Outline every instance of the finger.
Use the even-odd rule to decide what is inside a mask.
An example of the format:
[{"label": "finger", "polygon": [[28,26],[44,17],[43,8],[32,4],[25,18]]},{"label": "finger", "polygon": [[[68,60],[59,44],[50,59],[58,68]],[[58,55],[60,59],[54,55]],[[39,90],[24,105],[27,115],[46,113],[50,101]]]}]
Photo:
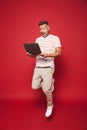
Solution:
[{"label": "finger", "polygon": [[41,53],[40,56],[41,54],[41,56],[45,54]]},{"label": "finger", "polygon": [[27,51],[26,54],[29,54]]}]

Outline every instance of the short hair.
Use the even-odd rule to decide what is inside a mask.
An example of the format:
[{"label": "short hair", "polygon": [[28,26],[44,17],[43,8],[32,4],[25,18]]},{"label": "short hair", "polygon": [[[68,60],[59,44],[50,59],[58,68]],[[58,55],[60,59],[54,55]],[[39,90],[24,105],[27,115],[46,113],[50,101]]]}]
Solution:
[{"label": "short hair", "polygon": [[43,24],[49,25],[49,23],[47,21],[43,20],[44,21],[41,21],[37,24],[40,26],[41,25],[45,25]]}]

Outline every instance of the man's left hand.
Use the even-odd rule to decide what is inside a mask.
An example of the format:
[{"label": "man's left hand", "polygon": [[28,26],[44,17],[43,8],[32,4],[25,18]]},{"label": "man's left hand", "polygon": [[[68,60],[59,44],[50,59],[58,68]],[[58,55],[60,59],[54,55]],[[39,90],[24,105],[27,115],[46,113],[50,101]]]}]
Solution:
[{"label": "man's left hand", "polygon": [[49,54],[47,53],[42,53],[41,56],[45,57],[43,58],[49,57]]}]

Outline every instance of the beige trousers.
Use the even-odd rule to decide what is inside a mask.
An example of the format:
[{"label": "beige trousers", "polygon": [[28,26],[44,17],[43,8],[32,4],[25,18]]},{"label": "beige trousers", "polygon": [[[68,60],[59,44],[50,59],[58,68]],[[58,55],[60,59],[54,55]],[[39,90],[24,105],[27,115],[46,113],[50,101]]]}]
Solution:
[{"label": "beige trousers", "polygon": [[52,95],[54,85],[53,82],[53,80],[54,68],[48,67],[40,68],[42,67],[38,67],[34,69],[34,72],[32,80],[32,89],[35,89],[42,88],[42,89],[46,96],[48,106],[49,104],[50,106],[53,102],[53,93]]}]

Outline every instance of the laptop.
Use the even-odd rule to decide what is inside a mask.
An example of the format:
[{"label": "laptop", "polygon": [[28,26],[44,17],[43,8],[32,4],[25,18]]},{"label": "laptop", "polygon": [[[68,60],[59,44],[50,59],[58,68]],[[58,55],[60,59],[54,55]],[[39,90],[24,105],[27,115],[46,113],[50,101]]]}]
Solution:
[{"label": "laptop", "polygon": [[26,52],[30,52],[28,53],[32,55],[37,55],[41,53],[41,50],[38,43],[24,43],[24,45]]}]

